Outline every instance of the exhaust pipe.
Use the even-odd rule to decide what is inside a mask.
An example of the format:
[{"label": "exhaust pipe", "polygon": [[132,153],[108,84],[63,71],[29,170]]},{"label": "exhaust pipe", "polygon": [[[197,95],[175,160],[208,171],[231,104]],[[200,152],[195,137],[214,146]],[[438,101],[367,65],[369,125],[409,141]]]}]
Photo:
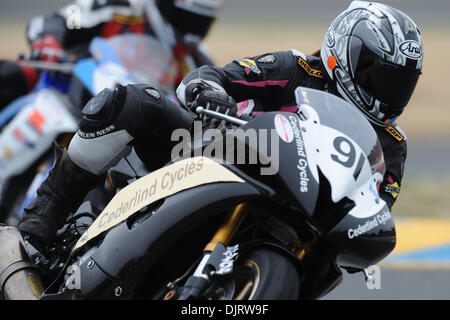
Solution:
[{"label": "exhaust pipe", "polygon": [[2,293],[5,300],[37,300],[42,294],[44,290],[41,281],[38,267],[31,262],[22,237],[18,229],[12,226],[0,225],[0,293]]}]

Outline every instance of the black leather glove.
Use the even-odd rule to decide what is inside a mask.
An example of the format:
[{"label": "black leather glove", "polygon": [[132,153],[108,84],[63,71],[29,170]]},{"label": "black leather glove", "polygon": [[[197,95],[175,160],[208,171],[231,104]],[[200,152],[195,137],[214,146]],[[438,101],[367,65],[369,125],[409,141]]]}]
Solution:
[{"label": "black leather glove", "polygon": [[185,91],[186,101],[186,106],[194,112],[197,107],[200,106],[207,109],[231,115],[235,115],[237,111],[236,101],[233,98],[223,91],[216,90],[204,84],[200,83],[195,83],[188,85]]},{"label": "black leather glove", "polygon": [[235,116],[237,112],[237,106],[235,101],[232,97],[225,93],[221,91],[211,90],[205,90],[200,92],[195,101],[196,103],[193,104],[193,107],[196,107],[200,106],[206,109],[229,115],[231,116]]},{"label": "black leather glove", "polygon": [[[237,106],[235,100],[230,96],[224,92],[220,91],[212,90],[205,90],[200,92],[193,103],[191,107],[193,112],[196,112],[196,108],[203,107],[204,109],[213,111],[234,117],[237,113]],[[221,130],[226,128],[228,124],[226,121],[204,114],[200,114],[199,117],[203,122],[203,127],[214,128]]]}]

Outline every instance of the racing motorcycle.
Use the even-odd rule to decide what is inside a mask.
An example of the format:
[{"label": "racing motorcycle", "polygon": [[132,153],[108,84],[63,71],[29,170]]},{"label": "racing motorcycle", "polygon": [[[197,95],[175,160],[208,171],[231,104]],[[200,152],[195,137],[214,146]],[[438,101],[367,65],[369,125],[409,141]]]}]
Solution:
[{"label": "racing motorcycle", "polygon": [[[195,112],[235,124],[238,129],[226,131],[205,147],[215,146],[215,150],[192,146],[189,152],[182,152],[165,166],[133,181],[119,191],[97,217],[83,208],[69,217],[66,224],[59,232],[53,247],[44,254],[25,242],[14,227],[2,226],[0,233],[0,287],[6,299],[117,299],[210,300],[315,299],[324,295],[341,282],[343,269],[351,273],[361,271],[379,262],[393,250],[396,240],[394,223],[386,204],[379,196],[377,186],[382,181],[385,169],[383,154],[377,135],[367,120],[353,107],[342,99],[321,91],[299,87],[295,92],[298,108],[297,113],[267,112],[247,121],[198,107]],[[239,161],[239,148],[228,147],[240,145],[246,156],[256,152],[258,161]],[[266,129],[266,133],[253,140],[246,134],[238,134],[240,128],[245,133]],[[262,171],[273,165],[277,154],[279,163],[272,172]],[[220,154],[221,145],[226,151]]]},{"label": "racing motorcycle", "polygon": [[[159,88],[169,96],[174,96],[174,85],[177,72],[175,61],[172,52],[153,37],[148,35],[125,34],[106,39],[97,37],[92,40],[89,46],[90,57],[78,60],[75,64],[69,62],[49,63],[34,61],[22,62],[42,70],[39,82],[33,92],[14,101],[0,113],[0,220],[10,225],[18,225],[23,211],[36,196],[37,189],[46,178],[53,165],[52,141],[66,147],[78,127],[81,116],[81,109],[91,97],[96,95],[105,88],[114,88],[117,84],[125,85],[131,83],[148,83]],[[110,172],[113,177],[112,182],[121,183],[122,172],[134,172],[128,161],[120,164]],[[134,152],[129,156],[137,165],[140,171],[144,167],[138,162]]]}]

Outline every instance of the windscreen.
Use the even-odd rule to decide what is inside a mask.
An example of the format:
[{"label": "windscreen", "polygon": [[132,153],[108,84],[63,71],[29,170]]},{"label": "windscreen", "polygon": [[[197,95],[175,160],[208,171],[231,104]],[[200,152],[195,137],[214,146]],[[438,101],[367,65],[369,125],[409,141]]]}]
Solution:
[{"label": "windscreen", "polygon": [[167,94],[174,91],[174,85],[177,74],[177,64],[170,49],[162,45],[158,40],[149,35],[125,34],[113,37],[104,41],[93,41],[90,50],[95,59],[99,61],[110,60],[114,62],[118,62],[124,67],[134,83],[144,83],[158,88]]},{"label": "windscreen", "polygon": [[[363,151],[367,158],[371,166],[372,174],[380,172],[384,177],[385,167],[382,149],[375,131],[365,117],[354,107],[344,100],[334,95],[317,90],[301,87],[296,90],[296,99],[299,106],[305,104],[313,108],[319,116],[321,124],[341,132],[356,142]],[[350,150],[345,150],[340,145],[336,145],[336,148],[341,151],[343,155],[347,155],[349,163],[353,155]],[[299,108],[301,117],[301,108]]]}]

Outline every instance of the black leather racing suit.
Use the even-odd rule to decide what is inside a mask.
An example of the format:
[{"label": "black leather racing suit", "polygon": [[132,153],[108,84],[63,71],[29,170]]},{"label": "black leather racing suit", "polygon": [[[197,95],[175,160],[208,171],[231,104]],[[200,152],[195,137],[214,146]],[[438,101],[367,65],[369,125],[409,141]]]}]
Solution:
[{"label": "black leather racing suit", "polygon": [[[217,90],[223,90],[238,102],[244,101],[239,108],[238,113],[250,113],[257,114],[261,112],[278,110],[295,112],[297,108],[295,100],[294,90],[300,86],[333,92],[326,80],[321,66],[320,57],[305,55],[295,50],[290,51],[270,53],[250,58],[238,59],[222,68],[211,66],[204,66],[194,71],[184,78],[177,90],[177,95],[182,104],[188,104],[190,92],[186,89],[191,84],[200,83],[204,86],[213,88]],[[386,165],[386,172],[380,188],[380,195],[391,209],[399,193],[404,170],[404,165],[407,153],[406,135],[395,123],[386,127],[372,125],[380,139]]]}]

